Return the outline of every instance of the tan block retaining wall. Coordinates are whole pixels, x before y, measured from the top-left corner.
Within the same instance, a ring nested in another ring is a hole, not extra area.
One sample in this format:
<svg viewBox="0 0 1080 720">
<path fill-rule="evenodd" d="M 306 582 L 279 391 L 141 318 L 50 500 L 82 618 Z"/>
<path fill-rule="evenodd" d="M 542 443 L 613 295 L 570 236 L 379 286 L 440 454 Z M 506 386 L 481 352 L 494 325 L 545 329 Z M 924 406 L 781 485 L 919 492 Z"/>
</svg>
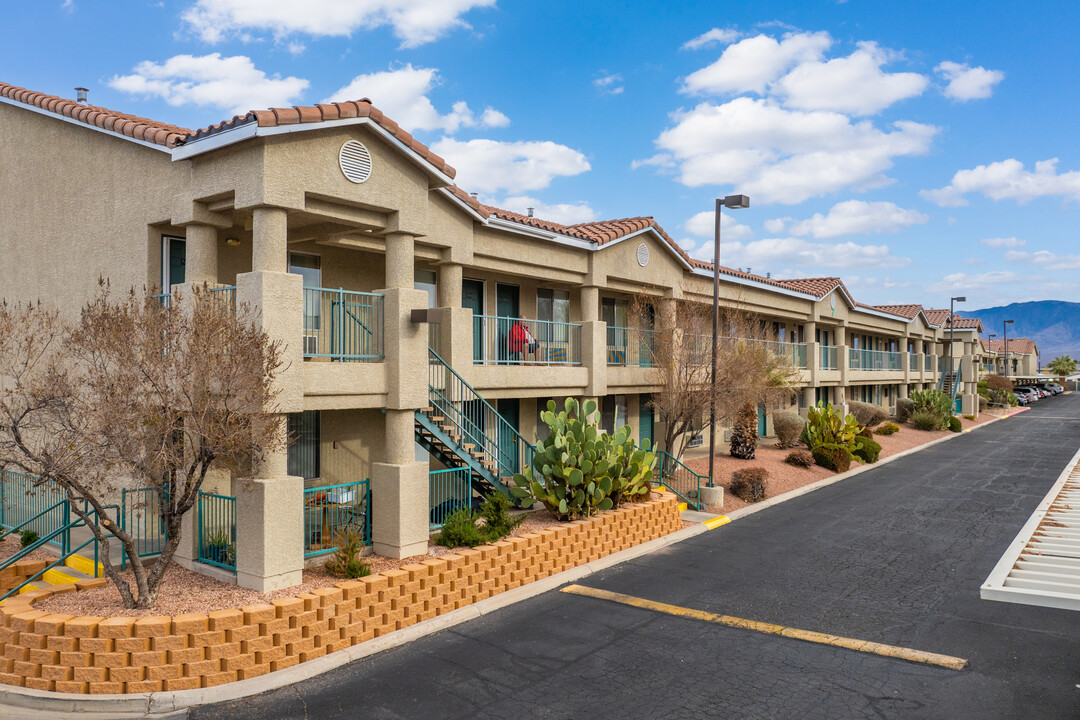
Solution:
<svg viewBox="0 0 1080 720">
<path fill-rule="evenodd" d="M 680 530 L 683 525 L 674 495 L 659 493 L 656 500 L 471 549 L 461 549 L 434 559 L 265 604 L 188 615 L 135 618 L 72 617 L 32 609 L 32 602 L 52 594 L 102 585 L 104 579 L 54 587 L 9 598 L 0 607 L 0 683 L 68 693 L 130 693 L 205 688 L 283 669 L 395 631 L 478 601 Z"/>
<path fill-rule="evenodd" d="M 44 560 L 21 560 L 8 567 L 0 571 L 0 595 L 6 593 L 7 591 L 20 585 L 29 578 L 41 571 L 50 563 Z"/>
</svg>

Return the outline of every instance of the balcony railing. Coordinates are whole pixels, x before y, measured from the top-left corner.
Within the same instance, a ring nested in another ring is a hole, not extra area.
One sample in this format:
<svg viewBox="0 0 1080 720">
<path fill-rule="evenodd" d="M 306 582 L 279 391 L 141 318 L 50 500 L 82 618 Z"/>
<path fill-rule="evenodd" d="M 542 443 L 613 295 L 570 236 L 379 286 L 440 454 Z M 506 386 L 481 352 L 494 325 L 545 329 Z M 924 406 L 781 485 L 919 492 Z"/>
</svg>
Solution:
<svg viewBox="0 0 1080 720">
<path fill-rule="evenodd" d="M 581 325 L 574 323 L 525 319 L 497 316 L 473 315 L 474 364 L 539 365 L 581 365 Z"/>
<path fill-rule="evenodd" d="M 755 338 L 746 338 L 726 336 L 720 336 L 719 341 L 719 349 L 721 353 L 736 351 L 740 344 L 751 347 L 759 347 L 787 360 L 796 368 L 807 368 L 807 344 L 773 341 Z M 708 361 L 711 356 L 711 345 L 712 337 L 708 335 L 690 335 L 684 337 L 683 342 L 695 343 L 694 348 L 695 355 Z"/>
<path fill-rule="evenodd" d="M 918 354 L 909 352 L 908 355 L 908 367 L 910 371 L 918 371 Z"/>
<path fill-rule="evenodd" d="M 334 361 L 365 362 L 378 362 L 384 360 L 384 297 L 380 294 L 304 287 L 303 349 L 305 358 L 324 358 Z"/>
<path fill-rule="evenodd" d="M 339 533 L 353 530 L 365 544 L 371 545 L 371 503 L 370 480 L 366 480 L 328 486 L 305 488 L 304 493 L 304 557 L 308 558 L 329 553 L 336 549 Z"/>
<path fill-rule="evenodd" d="M 898 371 L 902 369 L 899 352 L 870 350 L 851 348 L 849 352 L 849 369 L 861 371 Z"/>
<path fill-rule="evenodd" d="M 926 353 L 923 357 L 924 361 L 923 368 L 925 372 L 933 372 L 934 366 L 934 356 Z"/>
<path fill-rule="evenodd" d="M 472 472 L 467 466 L 433 471 L 429 471 L 429 528 L 433 530 L 440 528 L 451 514 L 460 509 L 472 507 Z"/>
<path fill-rule="evenodd" d="M 236 286 L 221 286 L 209 288 L 210 297 L 214 302 L 223 304 L 234 312 L 236 308 L 236 296 L 237 290 Z"/>
<path fill-rule="evenodd" d="M 614 326 L 608 326 L 607 331 L 607 362 L 608 366 L 650 367 L 654 366 L 654 355 L 658 338 L 658 332 L 651 330 Z"/>
<path fill-rule="evenodd" d="M 820 349 L 821 355 L 821 370 L 835 370 L 839 369 L 838 361 L 839 355 L 839 348 L 835 346 L 822 345 Z"/>
</svg>

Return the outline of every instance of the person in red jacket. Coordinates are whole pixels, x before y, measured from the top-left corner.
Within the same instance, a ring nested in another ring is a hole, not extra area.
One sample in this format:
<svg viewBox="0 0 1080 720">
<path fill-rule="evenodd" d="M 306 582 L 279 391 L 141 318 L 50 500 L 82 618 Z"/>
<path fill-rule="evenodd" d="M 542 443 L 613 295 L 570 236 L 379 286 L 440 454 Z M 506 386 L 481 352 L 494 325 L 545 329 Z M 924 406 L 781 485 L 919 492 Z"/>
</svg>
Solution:
<svg viewBox="0 0 1080 720">
<path fill-rule="evenodd" d="M 519 316 L 518 321 L 510 328 L 508 340 L 509 348 L 511 355 L 511 360 L 519 361 L 523 359 L 523 354 L 527 351 L 536 352 L 539 346 L 538 342 L 535 338 L 529 331 L 526 325 L 524 316 Z"/>
</svg>

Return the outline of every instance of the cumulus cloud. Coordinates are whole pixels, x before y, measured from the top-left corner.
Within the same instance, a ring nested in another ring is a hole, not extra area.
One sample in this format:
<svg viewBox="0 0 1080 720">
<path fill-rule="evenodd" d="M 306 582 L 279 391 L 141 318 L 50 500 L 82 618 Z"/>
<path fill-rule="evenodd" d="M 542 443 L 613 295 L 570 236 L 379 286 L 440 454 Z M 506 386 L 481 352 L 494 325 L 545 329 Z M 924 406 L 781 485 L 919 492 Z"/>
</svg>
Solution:
<svg viewBox="0 0 1080 720">
<path fill-rule="evenodd" d="M 504 142 L 487 139 L 476 139 L 464 142 L 449 138 L 444 138 L 431 145 L 432 150 L 444 158 L 458 170 L 457 178 L 461 186 L 481 192 L 493 193 L 504 190 L 510 193 L 519 193 L 546 188 L 556 177 L 577 175 L 591 169 L 584 154 L 567 146 L 548 141 L 530 141 Z"/>
<path fill-rule="evenodd" d="M 715 211 L 703 211 L 694 215 L 684 224 L 684 228 L 690 233 L 696 236 L 709 239 L 707 246 L 712 249 L 714 243 L 715 223 Z M 731 214 L 721 213 L 721 235 L 722 241 L 747 239 L 753 236 L 753 230 L 749 227 L 739 223 Z"/>
<path fill-rule="evenodd" d="M 598 214 L 586 201 L 578 201 L 571 203 L 561 203 L 549 204 L 530 196 L 515 196 L 506 198 L 497 204 L 499 207 L 526 215 L 528 208 L 533 208 L 535 217 L 566 225 L 571 225 L 598 220 Z"/>
<path fill-rule="evenodd" d="M 602 93 L 615 95 L 623 93 L 625 88 L 622 84 L 623 79 L 620 74 L 615 73 L 602 76 L 593 80 L 593 86 L 597 88 Z"/>
<path fill-rule="evenodd" d="M 786 231 L 790 234 L 797 236 L 811 236 L 818 239 L 829 238 L 852 234 L 895 233 L 913 225 L 926 223 L 931 218 L 913 209 L 904 209 L 891 202 L 867 202 L 856 200 L 851 200 L 838 203 L 831 208 L 826 216 L 818 212 L 808 219 L 791 224 Z"/>
<path fill-rule="evenodd" d="M 1032 252 L 1010 250 L 1005 255 L 1005 261 L 1039 265 L 1049 269 L 1068 270 L 1080 269 L 1080 255 L 1075 254 L 1069 255 L 1063 255 L 1044 250 Z"/>
<path fill-rule="evenodd" d="M 980 66 L 975 67 L 946 60 L 935 67 L 935 71 L 942 75 L 948 83 L 943 90 L 945 96 L 961 101 L 987 98 L 991 96 L 995 86 L 1003 80 L 1005 75 L 1002 71 L 986 69 Z"/>
<path fill-rule="evenodd" d="M 475 8 L 493 7 L 496 0 L 307 0 L 303 3 L 292 0 L 199 0 L 182 14 L 183 20 L 203 41 L 217 43 L 229 37 L 251 33 L 268 32 L 279 38 L 295 33 L 317 36 L 347 37 L 357 30 L 369 30 L 389 26 L 404 48 L 411 48 L 433 41 L 454 29 L 470 27 L 461 17 Z"/>
<path fill-rule="evenodd" d="M 309 86 L 309 80 L 295 77 L 268 76 L 265 72 L 257 69 L 251 59 L 245 56 L 222 57 L 219 52 L 203 56 L 177 55 L 161 63 L 145 61 L 135 66 L 131 74 L 113 77 L 107 84 L 112 88 L 135 95 L 157 97 L 174 106 L 190 104 L 222 108 L 233 114 L 241 114 L 253 109 L 293 105 Z"/>
<path fill-rule="evenodd" d="M 764 34 L 742 40 L 727 47 L 718 60 L 706 67 L 692 73 L 686 77 L 681 92 L 692 94 L 714 94 L 750 92 L 764 94 L 768 85 L 790 68 L 801 62 L 820 59 L 833 42 L 826 32 L 812 33 L 788 33 L 779 40 Z"/>
<path fill-rule="evenodd" d="M 851 55 L 824 61 L 817 59 L 802 62 L 774 84 L 770 92 L 783 99 L 785 106 L 805 110 L 830 110 L 855 115 L 872 115 L 901 100 L 920 95 L 928 84 L 927 78 L 917 73 L 884 73 L 881 67 L 897 57 L 872 42 L 861 42 Z"/>
<path fill-rule="evenodd" d="M 920 196 L 943 207 L 952 207 L 968 205 L 966 194 L 976 192 L 995 200 L 1011 199 L 1023 204 L 1038 197 L 1059 196 L 1067 200 L 1080 200 L 1080 171 L 1057 172 L 1057 158 L 1036 162 L 1034 172 L 1025 169 L 1022 161 L 1010 159 L 956 172 L 949 186 L 938 189 L 920 191 Z"/>
<path fill-rule="evenodd" d="M 662 132 L 656 142 L 662 152 L 640 164 L 667 165 L 677 168 L 677 179 L 686 186 L 731 185 L 751 196 L 756 202 L 794 204 L 846 188 L 863 190 L 885 186 L 893 181 L 883 173 L 892 167 L 894 157 L 926 154 L 937 127 L 903 120 L 892 124 L 890 132 L 881 131 L 868 121 L 854 122 L 845 115 L 836 112 L 787 110 L 770 100 L 741 97 L 721 105 L 702 103 L 691 110 L 674 114 L 674 126 Z"/>
<path fill-rule="evenodd" d="M 879 268 L 894 269 L 910 264 L 911 258 L 895 256 L 887 245 L 861 245 L 853 242 L 833 243 L 815 243 L 799 238 L 773 238 L 741 243 L 722 243 L 722 262 L 726 265 L 748 266 L 761 268 L 788 265 L 822 268 Z"/>
<path fill-rule="evenodd" d="M 716 44 L 727 44 L 736 40 L 739 36 L 737 30 L 714 28 L 684 43 L 680 48 L 684 50 L 696 50 Z"/>
<path fill-rule="evenodd" d="M 1026 246 L 1026 241 L 1015 237 L 998 237 L 996 238 L 986 238 L 979 241 L 983 245 L 993 248 L 1016 248 Z"/>
<path fill-rule="evenodd" d="M 370 98 L 373 104 L 389 117 L 410 132 L 420 130 L 440 130 L 451 135 L 462 127 L 505 127 L 510 122 L 506 115 L 489 107 L 477 118 L 464 100 L 453 104 L 450 112 L 441 115 L 427 95 L 440 80 L 436 68 L 414 68 L 410 63 L 403 68 L 357 76 L 348 84 L 335 92 L 322 102 L 354 100 L 364 97 Z"/>
</svg>

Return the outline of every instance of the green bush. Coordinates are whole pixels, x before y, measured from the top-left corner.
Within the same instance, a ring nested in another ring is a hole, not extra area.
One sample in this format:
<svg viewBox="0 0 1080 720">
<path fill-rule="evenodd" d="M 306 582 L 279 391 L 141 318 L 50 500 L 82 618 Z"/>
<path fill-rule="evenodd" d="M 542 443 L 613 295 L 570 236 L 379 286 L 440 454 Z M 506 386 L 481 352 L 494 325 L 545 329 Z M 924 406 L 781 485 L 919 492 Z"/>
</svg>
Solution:
<svg viewBox="0 0 1080 720">
<path fill-rule="evenodd" d="M 882 435 L 886 436 L 894 434 L 900 430 L 899 425 L 892 422 L 887 422 L 874 430 L 874 433 L 878 435 Z"/>
<path fill-rule="evenodd" d="M 945 418 L 951 416 L 953 411 L 953 400 L 947 395 L 938 389 L 928 389 L 924 390 L 918 390 L 911 393 L 911 399 L 914 404 L 913 413 L 928 412 L 937 415 L 944 423 Z"/>
<path fill-rule="evenodd" d="M 775 433 L 777 437 L 777 447 L 782 448 L 787 448 L 794 447 L 798 441 L 803 428 L 807 422 L 802 417 L 793 412 L 786 411 L 774 413 L 773 424 Z"/>
<path fill-rule="evenodd" d="M 851 413 L 860 424 L 865 427 L 872 427 L 877 425 L 887 419 L 888 413 L 880 406 L 868 403 L 853 401 L 848 406 Z"/>
<path fill-rule="evenodd" d="M 858 435 L 855 439 L 856 448 L 853 453 L 854 457 L 864 463 L 872 464 L 878 461 L 881 449 L 881 445 L 874 440 L 862 435 Z"/>
<path fill-rule="evenodd" d="M 898 423 L 902 423 L 907 422 L 913 409 L 914 405 L 913 401 L 909 398 L 901 398 L 897 400 L 896 407 L 896 419 Z"/>
<path fill-rule="evenodd" d="M 23 530 L 20 535 L 21 547 L 26 548 L 39 540 L 39 535 L 37 532 L 30 530 Z"/>
<path fill-rule="evenodd" d="M 785 457 L 784 462 L 791 465 L 799 467 L 808 468 L 814 464 L 814 460 L 812 454 L 803 450 L 797 450 L 790 453 Z"/>
<path fill-rule="evenodd" d="M 852 453 L 845 448 L 834 444 L 822 444 L 812 450 L 812 456 L 816 464 L 838 473 L 849 471 L 852 458 Z"/>
<path fill-rule="evenodd" d="M 1006 398 L 1008 405 L 1013 407 L 1018 406 L 1019 402 L 1017 396 L 1013 393 L 1010 392 L 1006 394 Z"/>
<path fill-rule="evenodd" d="M 925 431 L 937 431 L 942 429 L 944 424 L 944 419 L 939 415 L 933 412 L 925 411 L 918 411 L 911 414 L 909 422 L 915 429 Z"/>
<path fill-rule="evenodd" d="M 594 400 L 587 400 L 582 407 L 574 398 L 566 398 L 564 410 L 556 414 L 554 401 L 550 401 L 540 417 L 551 430 L 547 440 L 538 440 L 531 467 L 515 475 L 511 494 L 525 505 L 541 502 L 560 520 L 572 520 L 593 515 L 602 510 L 608 510 L 627 502 L 638 502 L 648 498 L 656 459 L 645 440 L 641 449 L 633 443 L 630 426 L 623 426 L 613 435 L 598 430 L 599 418 Z"/>
<path fill-rule="evenodd" d="M 769 474 L 767 470 L 761 467 L 750 467 L 733 472 L 730 492 L 737 497 L 745 502 L 752 503 L 764 500 L 766 496 L 765 484 Z"/>
<path fill-rule="evenodd" d="M 949 416 L 946 422 L 947 426 L 950 431 L 958 433 L 962 431 L 962 424 L 960 418 L 953 416 Z"/>
<path fill-rule="evenodd" d="M 333 539 L 337 547 L 334 552 L 324 565 L 328 573 L 338 578 L 354 579 L 371 575 L 371 566 L 359 560 L 359 553 L 365 545 L 360 534 L 356 529 L 350 528 L 338 531 Z"/>
<path fill-rule="evenodd" d="M 973 421 L 977 420 L 977 416 L 975 415 L 964 415 L 964 418 Z"/>
<path fill-rule="evenodd" d="M 447 547 L 474 547 L 485 544 L 487 540 L 484 534 L 477 525 L 478 514 L 470 508 L 464 507 L 454 512 L 446 518 L 439 532 L 433 539 L 434 543 Z"/>
<path fill-rule="evenodd" d="M 841 418 L 839 411 L 834 408 L 829 404 L 819 405 L 809 409 L 808 420 L 803 432 L 802 439 L 811 450 L 824 446 L 835 446 L 843 450 L 849 458 L 855 448 L 854 437 L 863 430 L 852 414 Z"/>
<path fill-rule="evenodd" d="M 511 508 L 510 500 L 502 493 L 496 492 L 487 496 L 481 505 L 478 513 L 483 523 L 483 531 L 489 543 L 509 535 L 527 518 L 524 514 L 514 517 L 510 516 L 509 512 Z"/>
</svg>

